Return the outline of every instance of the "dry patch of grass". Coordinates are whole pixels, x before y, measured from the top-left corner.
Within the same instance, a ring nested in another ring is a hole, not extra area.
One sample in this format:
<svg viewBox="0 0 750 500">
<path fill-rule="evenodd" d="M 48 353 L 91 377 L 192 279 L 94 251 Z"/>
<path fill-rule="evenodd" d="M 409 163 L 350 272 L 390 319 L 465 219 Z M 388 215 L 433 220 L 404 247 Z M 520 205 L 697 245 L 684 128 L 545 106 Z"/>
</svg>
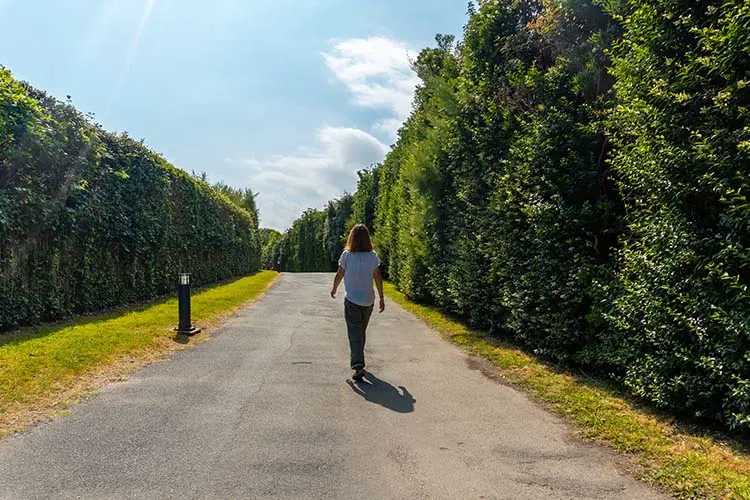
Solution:
<svg viewBox="0 0 750 500">
<path fill-rule="evenodd" d="M 65 408 L 108 382 L 121 380 L 137 368 L 164 358 L 171 353 L 207 339 L 215 326 L 249 302 L 258 299 L 278 277 L 278 272 L 264 271 L 250 276 L 193 293 L 191 303 L 193 321 L 203 328 L 203 332 L 189 339 L 176 336 L 173 330 L 177 322 L 177 299 L 171 299 L 132 310 L 110 313 L 64 323 L 26 329 L 0 336 L 0 438 L 8 434 L 65 412 Z"/>
<path fill-rule="evenodd" d="M 440 332 L 449 340 L 471 353 L 490 361 L 495 368 L 497 376 L 522 389 L 573 424 L 581 436 L 606 445 L 627 456 L 631 464 L 631 470 L 636 476 L 659 486 L 669 493 L 681 499 L 727 499 L 750 500 L 750 453 L 742 444 L 715 434 L 688 429 L 667 417 L 640 406 L 625 394 L 603 381 L 571 374 L 544 363 L 512 346 L 493 338 L 482 332 L 471 330 L 461 323 L 449 318 L 436 309 L 412 303 L 391 284 L 386 284 L 386 293 L 390 298 Z"/>
</svg>

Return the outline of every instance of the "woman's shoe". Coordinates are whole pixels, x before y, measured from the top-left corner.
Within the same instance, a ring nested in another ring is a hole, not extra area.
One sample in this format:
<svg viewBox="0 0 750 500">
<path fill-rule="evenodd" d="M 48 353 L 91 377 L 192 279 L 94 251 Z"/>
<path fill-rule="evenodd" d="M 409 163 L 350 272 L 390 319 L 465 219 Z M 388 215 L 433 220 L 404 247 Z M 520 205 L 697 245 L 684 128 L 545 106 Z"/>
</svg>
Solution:
<svg viewBox="0 0 750 500">
<path fill-rule="evenodd" d="M 360 382 L 363 380 L 365 373 L 364 369 L 359 369 L 355 371 L 356 372 L 352 375 L 352 379 L 355 381 Z"/>
</svg>

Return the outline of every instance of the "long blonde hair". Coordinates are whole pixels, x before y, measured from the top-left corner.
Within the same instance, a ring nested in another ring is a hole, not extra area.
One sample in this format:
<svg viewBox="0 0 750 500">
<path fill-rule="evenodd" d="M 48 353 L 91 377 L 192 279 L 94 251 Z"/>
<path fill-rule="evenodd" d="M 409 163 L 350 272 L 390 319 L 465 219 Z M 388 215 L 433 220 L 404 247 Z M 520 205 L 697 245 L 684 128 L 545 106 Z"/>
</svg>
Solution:
<svg viewBox="0 0 750 500">
<path fill-rule="evenodd" d="M 371 252 L 373 249 L 373 244 L 368 228 L 363 224 L 356 224 L 351 230 L 348 236 L 345 249 L 350 252 Z"/>
</svg>

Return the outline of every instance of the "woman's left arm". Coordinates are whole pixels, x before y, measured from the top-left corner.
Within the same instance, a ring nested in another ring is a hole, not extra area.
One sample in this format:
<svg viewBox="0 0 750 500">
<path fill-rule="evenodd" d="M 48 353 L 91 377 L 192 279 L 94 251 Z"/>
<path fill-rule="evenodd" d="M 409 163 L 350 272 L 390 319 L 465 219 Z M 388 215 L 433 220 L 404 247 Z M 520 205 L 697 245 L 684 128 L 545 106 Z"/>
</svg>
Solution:
<svg viewBox="0 0 750 500">
<path fill-rule="evenodd" d="M 334 278 L 334 280 L 331 292 L 330 291 L 331 298 L 335 298 L 337 291 L 337 289 L 340 284 L 340 283 L 344 276 L 344 272 L 345 272 L 343 267 L 339 266 L 338 270 Z"/>
</svg>

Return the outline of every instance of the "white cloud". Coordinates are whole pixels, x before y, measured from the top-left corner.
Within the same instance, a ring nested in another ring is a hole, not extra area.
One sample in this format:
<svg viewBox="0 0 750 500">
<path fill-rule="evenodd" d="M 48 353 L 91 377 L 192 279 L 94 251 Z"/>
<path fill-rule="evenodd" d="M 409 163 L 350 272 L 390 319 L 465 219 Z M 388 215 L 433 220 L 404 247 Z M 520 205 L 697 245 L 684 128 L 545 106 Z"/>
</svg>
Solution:
<svg viewBox="0 0 750 500">
<path fill-rule="evenodd" d="M 393 117 L 383 120 L 375 125 L 375 129 L 387 132 L 390 137 L 395 137 L 397 130 L 410 113 L 414 90 L 419 80 L 411 68 L 409 50 L 404 43 L 381 37 L 370 37 L 340 41 L 333 44 L 331 52 L 322 54 L 327 66 L 353 95 L 355 104 L 365 107 L 383 109 L 391 113 Z"/>
<path fill-rule="evenodd" d="M 305 150 L 297 155 L 278 155 L 263 159 L 252 158 L 244 159 L 225 159 L 234 170 L 241 170 L 249 186 L 260 194 L 257 200 L 263 227 L 286 229 L 306 208 L 320 208 L 328 201 L 355 187 L 357 178 L 356 172 L 382 160 L 389 148 L 367 132 L 352 128 L 324 127 L 318 130 L 318 147 Z"/>
<path fill-rule="evenodd" d="M 322 208 L 326 202 L 356 188 L 357 171 L 383 160 L 389 148 L 372 135 L 360 129 L 324 126 L 318 130 L 316 146 L 299 146 L 294 153 L 263 158 L 226 158 L 225 181 L 251 186 L 253 190 L 260 193 L 257 201 L 260 212 L 261 226 L 284 230 L 307 208 Z M 407 46 L 400 42 L 380 37 L 369 37 L 332 42 L 329 52 L 322 54 L 327 66 L 352 95 L 354 105 L 382 111 L 387 117 L 372 125 L 372 130 L 392 139 L 411 111 L 413 95 L 419 80 L 412 70 Z"/>
</svg>

